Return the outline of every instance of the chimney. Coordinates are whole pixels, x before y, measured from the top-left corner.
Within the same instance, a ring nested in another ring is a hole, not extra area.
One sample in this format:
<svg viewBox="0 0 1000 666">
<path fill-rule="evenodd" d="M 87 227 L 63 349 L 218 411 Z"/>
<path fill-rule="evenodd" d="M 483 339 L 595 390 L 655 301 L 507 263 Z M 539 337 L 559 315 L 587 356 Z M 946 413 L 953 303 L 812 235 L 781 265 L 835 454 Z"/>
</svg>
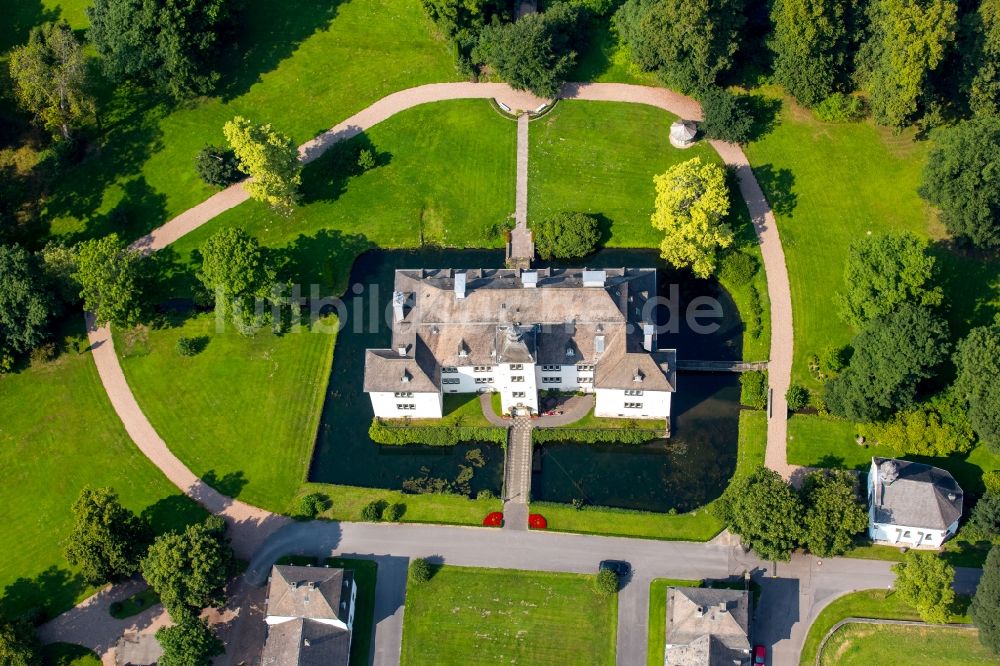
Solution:
<svg viewBox="0 0 1000 666">
<path fill-rule="evenodd" d="M 653 352 L 654 336 L 654 326 L 651 324 L 643 324 L 643 332 L 644 336 L 643 343 L 643 347 L 646 352 Z"/>
<path fill-rule="evenodd" d="M 885 485 L 891 485 L 898 477 L 898 468 L 894 460 L 887 460 L 882 463 L 879 468 L 879 476 Z"/>
<path fill-rule="evenodd" d="M 717 610 L 720 614 L 724 614 L 728 612 L 728 608 L 727 603 L 724 601 L 718 604 Z"/>
<path fill-rule="evenodd" d="M 522 286 L 525 288 L 537 288 L 538 276 L 537 271 L 524 271 L 521 276 Z"/>
<path fill-rule="evenodd" d="M 402 321 L 404 317 L 404 306 L 406 299 L 405 294 L 401 291 L 394 291 L 392 299 L 394 316 L 394 321 L 398 323 Z"/>
<path fill-rule="evenodd" d="M 398 353 L 400 357 L 405 357 L 407 354 L 408 347 L 404 344 L 400 344 L 397 348 Z"/>
<path fill-rule="evenodd" d="M 583 270 L 582 275 L 583 287 L 604 287 L 606 284 L 606 272 L 602 270 Z"/>
<path fill-rule="evenodd" d="M 401 377 L 401 382 L 404 383 L 408 383 L 410 382 L 412 378 L 409 372 L 405 370 L 404 371 Z"/>
<path fill-rule="evenodd" d="M 702 606 L 698 606 L 696 610 L 696 617 L 700 618 L 704 617 L 705 613 L 705 608 Z"/>
<path fill-rule="evenodd" d="M 466 273 L 456 273 L 454 281 L 454 289 L 456 300 L 464 300 L 466 296 Z"/>
<path fill-rule="evenodd" d="M 304 638 L 306 639 L 303 639 L 303 647 L 310 647 L 310 642 L 308 638 Z"/>
<path fill-rule="evenodd" d="M 637 369 L 633 377 L 633 381 L 637 383 L 641 383 L 644 379 L 644 376 L 641 370 Z"/>
</svg>

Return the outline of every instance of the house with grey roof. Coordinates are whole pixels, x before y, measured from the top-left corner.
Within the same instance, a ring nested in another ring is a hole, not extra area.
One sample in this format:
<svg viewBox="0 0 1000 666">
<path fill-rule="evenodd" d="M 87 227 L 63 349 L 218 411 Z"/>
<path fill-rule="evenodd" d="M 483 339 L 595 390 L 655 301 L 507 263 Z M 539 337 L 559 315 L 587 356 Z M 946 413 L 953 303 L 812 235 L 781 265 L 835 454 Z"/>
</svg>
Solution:
<svg viewBox="0 0 1000 666">
<path fill-rule="evenodd" d="M 902 460 L 873 457 L 868 477 L 869 535 L 876 543 L 917 548 L 940 548 L 944 541 L 956 533 L 963 510 L 963 490 L 947 471 L 924 464 Z"/>
<path fill-rule="evenodd" d="M 664 663 L 668 666 L 713 666 L 750 664 L 751 646 L 750 641 L 751 595 L 748 591 L 704 588 L 671 587 L 667 589 Z"/>
<path fill-rule="evenodd" d="M 534 270 L 506 269 L 436 269 L 396 270 L 392 302 L 391 345 L 388 349 L 368 349 L 365 358 L 364 391 L 369 394 L 376 418 L 440 418 L 445 393 L 499 392 L 504 414 L 537 414 L 540 389 L 595 393 L 597 416 L 669 420 L 672 393 L 676 390 L 676 350 L 658 348 L 653 316 L 657 282 L 655 269 L 627 268 L 598 270 L 545 268 Z"/>
<path fill-rule="evenodd" d="M 268 583 L 265 618 L 267 634 L 260 662 L 262 666 L 348 666 L 357 591 L 352 572 L 344 569 L 277 565 L 272 567 Z"/>
</svg>

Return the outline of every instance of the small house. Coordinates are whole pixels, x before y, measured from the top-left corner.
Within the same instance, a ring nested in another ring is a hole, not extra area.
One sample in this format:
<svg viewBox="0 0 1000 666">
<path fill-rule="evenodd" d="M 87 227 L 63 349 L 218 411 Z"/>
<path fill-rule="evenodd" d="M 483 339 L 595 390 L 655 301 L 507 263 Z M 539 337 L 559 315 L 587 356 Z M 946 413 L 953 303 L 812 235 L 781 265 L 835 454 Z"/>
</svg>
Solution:
<svg viewBox="0 0 1000 666">
<path fill-rule="evenodd" d="M 669 141 L 674 147 L 682 149 L 692 146 L 695 142 L 697 131 L 697 126 L 693 121 L 683 120 L 673 122 L 670 128 Z"/>
<path fill-rule="evenodd" d="M 664 664 L 668 666 L 696 666 L 749 665 L 751 658 L 750 631 L 750 592 L 737 590 L 704 588 L 669 587 L 667 591 Z"/>
<path fill-rule="evenodd" d="M 963 509 L 963 491 L 949 472 L 928 465 L 902 460 L 873 457 L 868 479 L 869 533 L 872 540 L 880 544 L 918 548 L 940 548 L 944 541 L 956 533 Z"/>
</svg>

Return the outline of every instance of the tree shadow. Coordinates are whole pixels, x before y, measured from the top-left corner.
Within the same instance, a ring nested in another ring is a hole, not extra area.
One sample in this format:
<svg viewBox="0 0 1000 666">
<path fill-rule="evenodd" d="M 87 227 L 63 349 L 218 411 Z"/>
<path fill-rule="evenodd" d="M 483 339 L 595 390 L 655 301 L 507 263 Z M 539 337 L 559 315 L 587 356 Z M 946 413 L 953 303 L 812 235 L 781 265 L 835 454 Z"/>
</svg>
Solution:
<svg viewBox="0 0 1000 666">
<path fill-rule="evenodd" d="M 80 575 L 52 565 L 33 578 L 22 577 L 7 585 L 0 599 L 0 617 L 7 619 L 21 619 L 37 626 L 74 605 L 76 598 L 88 587 Z"/>
<path fill-rule="evenodd" d="M 220 62 L 230 64 L 221 73 L 221 80 L 217 91 L 226 102 L 245 93 L 261 80 L 262 75 L 275 69 L 282 61 L 291 56 L 302 43 L 318 31 L 327 29 L 337 14 L 339 6 L 344 0 L 288 0 L 276 3 L 270 0 L 245 0 L 242 7 L 230 21 L 236 34 L 225 36 L 219 41 L 232 45 L 221 54 Z"/>
<path fill-rule="evenodd" d="M 759 245 L 759 240 L 745 200 L 740 190 L 736 171 L 729 167 L 726 171 L 726 181 L 731 205 L 726 220 L 733 232 L 735 241 L 732 250 Z"/>
<path fill-rule="evenodd" d="M 85 237 L 99 237 L 115 232 L 122 238 L 129 239 L 139 237 L 155 228 L 167 217 L 166 208 L 166 195 L 155 191 L 148 183 L 144 176 L 139 176 L 126 182 L 122 187 L 122 197 L 118 204 L 106 214 L 93 219 L 84 232 Z"/>
<path fill-rule="evenodd" d="M 362 175 L 367 170 L 359 165 L 359 156 L 363 150 L 371 151 L 375 159 L 374 164 L 369 170 L 387 166 L 392 161 L 392 154 L 387 151 L 379 151 L 368 136 L 363 132 L 349 139 L 333 144 L 326 152 L 303 170 L 301 192 L 303 205 L 321 201 L 335 202 L 346 190 L 348 183 L 352 178 Z"/>
<path fill-rule="evenodd" d="M 742 101 L 747 111 L 751 116 L 753 120 L 751 128 L 751 141 L 757 141 L 773 131 L 777 124 L 782 104 L 782 100 L 755 94 L 741 96 Z"/>
<path fill-rule="evenodd" d="M 169 532 L 179 532 L 189 525 L 203 521 L 208 515 L 204 508 L 183 494 L 177 494 L 163 498 L 148 506 L 141 513 L 141 518 L 150 525 L 155 536 Z"/>
<path fill-rule="evenodd" d="M 237 498 L 248 482 L 243 471 L 239 471 L 229 472 L 220 477 L 215 470 L 210 470 L 202 476 L 201 480 L 206 484 L 229 498 Z"/>
<path fill-rule="evenodd" d="M 946 315 L 954 338 L 964 337 L 971 328 L 990 324 L 1000 312 L 1000 300 L 996 297 L 1000 289 L 1000 257 L 994 252 L 987 252 L 959 246 L 952 241 L 942 240 L 932 244 L 930 251 L 937 261 L 938 281 L 944 291 Z"/>
<path fill-rule="evenodd" d="M 303 296 L 310 293 L 309 285 L 319 285 L 320 295 L 332 295 L 341 285 L 344 276 L 356 257 L 365 251 L 373 248 L 374 244 L 362 234 L 346 234 L 342 231 L 334 229 L 321 229 L 311 236 L 301 234 L 285 247 L 274 251 L 282 268 L 281 273 L 283 278 L 294 284 L 302 285 Z"/>
<path fill-rule="evenodd" d="M 776 168 L 771 164 L 753 166 L 753 171 L 759 183 L 766 194 L 773 212 L 778 216 L 792 217 L 797 204 L 797 195 L 794 190 L 795 182 L 795 177 L 791 170 L 784 168 Z"/>
<path fill-rule="evenodd" d="M 13 47 L 26 43 L 32 28 L 43 23 L 55 21 L 60 17 L 60 9 L 44 7 L 41 0 L 16 0 L 15 2 L 5 3 L 3 21 L 0 21 L 0 52 L 5 52 Z"/>
</svg>

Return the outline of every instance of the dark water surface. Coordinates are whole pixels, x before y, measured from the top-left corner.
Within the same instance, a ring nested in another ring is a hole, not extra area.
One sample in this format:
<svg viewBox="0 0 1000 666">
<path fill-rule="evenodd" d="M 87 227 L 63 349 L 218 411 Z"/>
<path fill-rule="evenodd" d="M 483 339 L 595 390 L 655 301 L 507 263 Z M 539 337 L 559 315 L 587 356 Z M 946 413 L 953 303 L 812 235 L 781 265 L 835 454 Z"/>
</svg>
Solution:
<svg viewBox="0 0 1000 666">
<path fill-rule="evenodd" d="M 388 347 L 391 335 L 383 313 L 391 297 L 394 271 L 398 268 L 470 268 L 503 266 L 503 254 L 495 251 L 426 249 L 418 251 L 371 251 L 359 256 L 352 269 L 348 293 L 343 297 L 348 323 L 338 336 L 330 381 L 310 472 L 311 481 L 396 489 L 407 479 L 422 477 L 455 479 L 469 449 L 480 448 L 487 464 L 477 469 L 470 485 L 473 494 L 485 488 L 499 494 L 502 484 L 503 451 L 494 444 L 475 444 L 453 447 L 381 446 L 370 441 L 367 432 L 373 415 L 369 398 L 362 392 L 364 349 Z M 576 444 L 550 444 L 536 450 L 536 471 L 531 482 L 533 499 L 566 502 L 578 497 L 592 504 L 659 511 L 691 509 L 719 496 L 736 466 L 739 386 L 735 375 L 680 374 L 673 402 L 672 438 L 642 446 L 603 446 Z M 605 250 L 586 260 L 587 267 L 657 267 L 660 296 L 668 297 L 671 283 L 677 285 L 679 312 L 672 315 L 668 307 L 658 308 L 657 322 L 666 325 L 672 316 L 679 316 L 677 332 L 659 335 L 660 348 L 677 347 L 679 359 L 728 360 L 740 358 L 743 325 L 729 295 L 712 280 L 697 280 L 688 273 L 668 269 L 654 250 Z M 710 296 L 720 303 L 723 314 L 718 331 L 710 335 L 696 334 L 686 323 L 685 308 L 698 296 Z M 373 300 L 378 302 L 376 313 L 371 310 Z"/>
</svg>

